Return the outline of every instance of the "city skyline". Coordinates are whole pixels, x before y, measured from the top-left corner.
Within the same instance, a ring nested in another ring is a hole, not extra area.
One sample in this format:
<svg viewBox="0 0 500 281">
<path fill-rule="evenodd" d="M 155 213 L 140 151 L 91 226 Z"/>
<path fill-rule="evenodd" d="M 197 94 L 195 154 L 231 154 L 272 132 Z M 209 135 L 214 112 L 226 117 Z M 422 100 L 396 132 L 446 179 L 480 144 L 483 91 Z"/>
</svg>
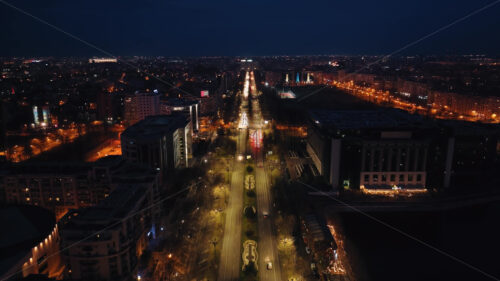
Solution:
<svg viewBox="0 0 500 281">
<path fill-rule="evenodd" d="M 496 257 L 500 249 L 500 203 L 500 0 L 455 0 L 404 2 L 394 0 L 312 1 L 157 0 L 110 2 L 48 0 L 0 0 L 0 37 L 4 39 L 0 51 L 0 281 L 343 281 L 500 280 Z"/>
</svg>

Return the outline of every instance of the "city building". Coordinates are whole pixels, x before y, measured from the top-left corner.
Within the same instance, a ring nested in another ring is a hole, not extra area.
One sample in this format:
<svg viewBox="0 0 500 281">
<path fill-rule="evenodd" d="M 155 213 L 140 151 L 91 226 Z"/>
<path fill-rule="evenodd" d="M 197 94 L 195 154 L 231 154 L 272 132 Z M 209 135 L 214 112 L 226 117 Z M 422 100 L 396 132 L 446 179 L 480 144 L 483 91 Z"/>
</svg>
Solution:
<svg viewBox="0 0 500 281">
<path fill-rule="evenodd" d="M 40 107 L 35 105 L 32 109 L 33 111 L 33 122 L 34 126 L 38 128 L 39 127 L 45 128 L 50 126 L 51 125 L 50 114 L 50 110 L 48 105 L 45 105 Z"/>
<path fill-rule="evenodd" d="M 147 164 L 152 168 L 160 171 L 163 182 L 168 172 L 178 168 L 182 168 L 189 167 L 192 156 L 192 147 L 191 122 L 187 116 L 182 114 L 178 115 L 166 115 L 150 116 L 145 119 L 126 129 L 121 135 L 121 142 L 122 156 L 126 159 L 132 162 Z"/>
<path fill-rule="evenodd" d="M 450 174 L 449 178 L 445 177 L 449 182 L 448 186 L 460 189 L 473 189 L 477 190 L 490 188 L 494 189 L 500 186 L 500 179 L 497 174 L 500 169 L 500 126 L 497 124 L 481 124 L 463 121 L 445 120 L 441 120 L 437 123 L 447 132 L 448 138 L 444 141 L 447 145 L 436 143 L 432 145 L 432 150 L 433 159 L 440 158 L 446 152 L 450 151 L 450 157 L 446 163 L 449 168 Z M 434 162 L 430 164 L 428 171 L 429 180 L 439 177 L 440 171 L 432 168 L 438 164 Z"/>
<path fill-rule="evenodd" d="M 284 80 L 282 72 L 274 71 L 266 71 L 264 81 L 265 79 L 266 86 L 274 87 L 279 84 L 282 84 Z"/>
<path fill-rule="evenodd" d="M 333 73 L 322 72 L 317 74 L 319 84 L 333 84 L 360 98 L 377 103 L 382 101 L 392 103 L 392 107 L 413 111 L 417 110 L 421 114 L 426 114 L 443 119 L 449 119 L 475 121 L 479 121 L 487 123 L 500 123 L 500 98 L 494 93 L 499 91 L 482 89 L 483 82 L 474 87 L 470 77 L 464 77 L 458 66 L 457 70 L 449 70 L 450 77 L 441 74 L 428 77 L 423 76 L 413 77 L 401 77 L 393 75 L 386 75 L 367 73 L 359 73 L 340 71 Z M 488 94 L 477 94 L 482 91 Z M 390 100 L 385 99 L 390 95 Z M 325 79 L 328 75 L 330 78 Z"/>
<path fill-rule="evenodd" d="M 112 123 L 115 116 L 115 109 L 113 105 L 113 95 L 114 94 L 102 91 L 97 94 L 97 118 L 100 120 L 110 123 Z"/>
<path fill-rule="evenodd" d="M 210 96 L 197 98 L 199 102 L 199 106 L 200 110 L 199 114 L 203 116 L 210 115 L 211 115 L 217 112 L 218 108 L 218 97 L 214 95 Z"/>
<path fill-rule="evenodd" d="M 89 63 L 117 63 L 117 59 L 115 58 L 108 58 L 102 57 L 104 58 L 91 58 L 89 59 Z"/>
<path fill-rule="evenodd" d="M 307 136 L 307 151 L 319 173 L 332 185 L 334 191 L 344 188 L 359 188 L 367 190 L 379 190 L 392 189 L 415 190 L 450 188 L 473 188 L 478 190 L 500 185 L 500 181 L 496 175 L 500 165 L 499 149 L 500 145 L 500 130 L 498 124 L 484 124 L 450 120 L 431 120 L 396 109 L 383 109 L 379 110 L 355 111 L 337 111 L 317 110 L 310 113 L 311 120 Z"/>
<path fill-rule="evenodd" d="M 120 184 L 111 195 L 98 205 L 93 207 L 71 211 L 60 221 L 61 233 L 62 260 L 65 265 L 64 277 L 73 280 L 129 280 L 136 279 L 137 273 L 138 258 L 142 255 L 148 244 L 149 240 L 154 238 L 156 234 L 156 229 L 160 206 L 157 201 L 159 195 L 155 191 L 156 187 L 151 182 L 130 182 Z M 71 246 L 77 242 L 78 246 Z"/>
<path fill-rule="evenodd" d="M 60 237 L 59 236 L 59 231 L 54 215 L 50 211 L 34 206 L 10 206 L 0 210 L 0 222 L 4 230 L 0 236 L 0 280 L 7 280 L 20 279 L 32 275 L 43 275 L 50 278 L 58 278 L 62 276 L 63 266 L 60 259 L 59 250 Z"/>
<path fill-rule="evenodd" d="M 132 125 L 146 118 L 146 117 L 160 114 L 160 97 L 157 92 L 147 93 L 142 93 L 136 92 L 135 94 L 126 96 L 124 100 L 124 119 L 127 124 Z"/>
<path fill-rule="evenodd" d="M 118 156 L 110 156 L 91 163 L 28 163 L 14 164 L 6 168 L 0 179 L 0 190 L 4 195 L 6 204 L 22 204 L 38 206 L 50 210 L 55 213 L 57 219 L 61 218 L 68 210 L 93 206 L 104 200 L 121 181 L 129 181 L 131 176 L 137 178 L 156 176 L 155 172 L 149 168 L 139 164 L 129 163 Z"/>
<path fill-rule="evenodd" d="M 306 214 L 301 220 L 300 226 L 302 234 L 302 238 L 305 244 L 310 250 L 315 258 L 316 261 L 325 268 L 332 262 L 336 260 L 336 256 L 337 246 L 336 242 L 329 230 L 324 221 L 317 216 L 313 214 Z"/>
<path fill-rule="evenodd" d="M 199 120 L 200 100 L 193 100 L 173 98 L 172 99 L 162 100 L 160 102 L 160 114 L 169 115 L 180 112 L 186 114 L 189 118 L 191 122 L 192 127 L 192 131 L 197 132 L 199 131 Z"/>
<path fill-rule="evenodd" d="M 387 189 L 395 187 L 405 189 L 422 188 L 426 187 L 428 149 L 432 139 L 440 132 L 428 124 L 421 118 L 398 110 L 374 110 L 372 111 L 311 111 L 311 125 L 308 131 L 307 150 L 320 174 L 324 176 L 332 186 L 335 192 L 341 187 L 348 188 Z"/>
</svg>

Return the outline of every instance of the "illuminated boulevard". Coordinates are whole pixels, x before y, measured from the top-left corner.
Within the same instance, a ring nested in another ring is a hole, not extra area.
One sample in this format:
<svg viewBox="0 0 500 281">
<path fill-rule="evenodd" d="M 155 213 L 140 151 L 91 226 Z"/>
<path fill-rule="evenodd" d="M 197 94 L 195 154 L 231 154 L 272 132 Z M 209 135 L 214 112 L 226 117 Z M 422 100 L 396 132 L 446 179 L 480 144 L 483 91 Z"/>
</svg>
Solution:
<svg viewBox="0 0 500 281">
<path fill-rule="evenodd" d="M 243 207 L 243 187 L 244 165 L 239 157 L 245 153 L 246 147 L 247 131 L 242 127 L 246 127 L 246 123 L 245 119 L 240 118 L 238 126 L 237 145 L 235 160 L 232 169 L 232 173 L 229 200 L 226 211 L 226 215 L 224 233 L 218 278 L 219 281 L 234 280 L 239 279 L 241 269 L 240 265 L 241 257 L 241 227 Z M 246 111 L 242 111 L 247 100 L 242 98 L 242 103 L 239 108 L 242 115 L 246 116 Z"/>
<path fill-rule="evenodd" d="M 281 280 L 281 271 L 278 256 L 276 236 L 272 227 L 272 215 L 273 211 L 271 207 L 272 203 L 268 175 L 265 169 L 265 163 L 262 150 L 263 144 L 261 130 L 264 124 L 257 96 L 257 90 L 253 72 L 246 72 L 244 86 L 241 95 L 241 102 L 238 113 L 239 117 L 238 123 L 237 148 L 232 172 L 231 185 L 231 191 L 227 210 L 218 279 L 219 281 L 238 280 L 242 269 L 241 264 L 241 251 L 242 245 L 241 234 L 242 230 L 243 198 L 244 159 L 247 155 L 246 150 L 248 143 L 252 150 L 256 166 L 256 186 L 258 229 L 258 274 L 259 280 L 270 280 L 277 281 Z M 252 113 L 248 112 L 248 102 L 251 102 Z M 250 136 L 252 141 L 248 141 Z"/>
<path fill-rule="evenodd" d="M 259 246 L 258 248 L 260 256 L 259 263 L 259 280 L 272 280 L 274 281 L 281 280 L 281 271 L 278 256 L 276 236 L 272 227 L 272 219 L 264 217 L 264 213 L 269 214 L 272 218 L 271 197 L 269 181 L 269 176 L 265 169 L 265 160 L 263 154 L 263 148 L 262 127 L 265 125 L 262 116 L 259 103 L 257 99 L 257 91 L 253 72 L 251 72 L 250 84 L 250 88 L 252 99 L 253 116 L 252 121 L 253 129 L 256 130 L 255 157 L 257 165 L 256 170 L 256 182 L 257 204 L 259 212 L 258 216 L 259 234 Z M 266 263 L 272 261 L 272 269 L 268 271 Z"/>
</svg>

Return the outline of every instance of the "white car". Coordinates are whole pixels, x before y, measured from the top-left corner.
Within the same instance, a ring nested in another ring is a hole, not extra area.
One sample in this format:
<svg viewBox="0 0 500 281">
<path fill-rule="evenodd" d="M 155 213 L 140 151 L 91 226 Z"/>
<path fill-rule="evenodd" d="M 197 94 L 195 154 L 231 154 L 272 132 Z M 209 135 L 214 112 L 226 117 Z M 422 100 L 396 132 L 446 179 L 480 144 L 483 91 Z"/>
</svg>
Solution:
<svg viewBox="0 0 500 281">
<path fill-rule="evenodd" d="M 262 213 L 264 218 L 268 218 L 269 214 L 267 211 L 263 211 Z"/>
<path fill-rule="evenodd" d="M 266 267 L 268 270 L 272 270 L 272 262 L 270 261 L 268 261 L 266 265 Z"/>
</svg>

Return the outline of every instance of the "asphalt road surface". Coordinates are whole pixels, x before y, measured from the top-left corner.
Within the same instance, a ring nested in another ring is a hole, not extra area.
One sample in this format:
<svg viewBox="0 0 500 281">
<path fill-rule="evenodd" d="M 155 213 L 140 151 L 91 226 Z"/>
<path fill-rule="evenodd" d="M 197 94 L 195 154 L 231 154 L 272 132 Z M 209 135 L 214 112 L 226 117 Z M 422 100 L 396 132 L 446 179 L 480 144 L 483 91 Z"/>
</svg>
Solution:
<svg viewBox="0 0 500 281">
<path fill-rule="evenodd" d="M 226 210 L 226 218 L 224 234 L 218 278 L 219 281 L 239 280 L 241 269 L 241 227 L 243 211 L 243 183 L 245 166 L 243 161 L 239 161 L 238 156 L 245 156 L 248 139 L 248 127 L 255 129 L 261 128 L 262 124 L 264 124 L 258 103 L 255 99 L 256 87 L 252 73 L 247 73 L 246 78 L 247 82 L 242 93 L 242 101 L 239 112 L 240 117 L 238 133 L 237 148 L 231 181 L 231 190 L 227 209 Z M 270 189 L 268 182 L 268 177 L 263 164 L 264 159 L 261 148 L 255 156 L 256 164 L 256 186 L 258 217 L 259 235 L 258 246 L 259 280 L 264 281 L 281 281 L 281 271 L 278 257 L 276 237 L 272 222 L 272 203 Z M 246 110 L 249 101 L 245 96 L 250 97 L 249 99 L 254 99 L 252 105 L 252 117 L 249 123 L 247 118 L 249 114 Z M 269 260 L 272 264 L 272 269 L 267 269 L 267 263 Z M 266 219 L 263 214 L 266 211 L 270 216 Z M 252 95 L 248 95 L 249 88 Z"/>
<path fill-rule="evenodd" d="M 241 228 L 243 209 L 243 195 L 244 161 L 240 161 L 238 156 L 245 155 L 248 134 L 246 128 L 238 129 L 237 144 L 237 149 L 234 164 L 232 167 L 232 172 L 229 201 L 226 210 L 226 216 L 224 234 L 222 245 L 220 264 L 219 266 L 218 281 L 231 281 L 239 279 L 241 270 Z M 242 109 L 240 105 L 240 114 Z"/>
<path fill-rule="evenodd" d="M 259 232 L 259 241 L 258 245 L 259 259 L 259 280 L 264 281 L 281 281 L 281 271 L 278 257 L 276 236 L 273 229 L 272 218 L 272 203 L 266 170 L 262 167 L 258 167 L 256 170 L 256 181 L 257 203 L 259 214 L 258 218 Z M 268 271 L 266 261 L 270 261 L 272 264 L 272 269 Z M 265 218 L 262 213 L 267 212 L 270 216 Z"/>
<path fill-rule="evenodd" d="M 263 151 L 263 142 L 257 150 L 255 155 L 256 167 L 256 187 L 257 199 L 259 242 L 258 240 L 259 266 L 259 280 L 264 281 L 281 281 L 281 270 L 278 255 L 276 236 L 274 229 L 273 219 L 272 196 L 271 194 L 268 175 L 265 169 Z M 252 114 L 253 118 L 251 126 L 255 129 L 262 129 L 264 122 L 258 101 L 256 95 L 257 88 L 253 79 L 253 74 L 251 73 L 250 85 L 252 101 Z M 267 269 L 267 262 L 272 262 L 272 269 Z M 263 215 L 265 213 L 269 214 L 267 218 Z"/>
</svg>

